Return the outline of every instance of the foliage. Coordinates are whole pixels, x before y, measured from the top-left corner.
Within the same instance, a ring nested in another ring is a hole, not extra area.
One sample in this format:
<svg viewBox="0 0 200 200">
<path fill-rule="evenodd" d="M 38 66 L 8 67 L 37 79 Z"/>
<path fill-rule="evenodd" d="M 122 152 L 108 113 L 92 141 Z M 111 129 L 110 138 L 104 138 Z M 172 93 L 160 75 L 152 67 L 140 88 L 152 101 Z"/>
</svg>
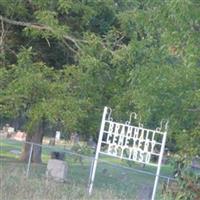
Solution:
<svg viewBox="0 0 200 200">
<path fill-rule="evenodd" d="M 78 120 L 81 116 L 81 112 L 80 107 L 85 103 L 81 100 L 75 102 L 74 92 L 73 88 L 76 86 L 68 79 L 67 75 L 72 72 L 70 67 L 61 71 L 54 71 L 54 69 L 47 67 L 44 63 L 38 62 L 33 63 L 31 57 L 31 49 L 23 49 L 18 56 L 18 61 L 17 65 L 12 66 L 9 72 L 16 74 L 13 78 L 7 85 L 4 89 L 1 98 L 1 113 L 5 115 L 25 118 L 27 132 L 34 132 L 38 124 L 43 120 L 55 126 L 61 126 L 56 128 L 62 128 L 66 129 L 70 131 L 74 130 Z M 65 72 L 66 76 L 62 76 Z M 71 85 L 69 84 L 73 84 L 73 87 Z"/>
<path fill-rule="evenodd" d="M 81 155 L 91 156 L 93 153 L 93 152 L 90 147 L 89 147 L 86 145 L 85 145 L 76 144 L 72 146 L 71 149 L 73 151 Z"/>
<path fill-rule="evenodd" d="M 189 199 L 193 200 L 199 199 L 200 195 L 200 184 L 199 186 L 200 177 L 198 173 L 198 168 L 196 172 L 195 170 L 191 165 L 191 161 L 192 163 L 191 157 L 188 158 L 185 153 L 184 155 L 183 155 L 176 155 L 173 159 L 174 166 L 175 172 L 176 182 L 171 186 L 169 185 L 165 195 L 167 200 L 168 199 L 170 195 L 172 199 L 180 200 L 182 199 L 184 200 Z"/>
<path fill-rule="evenodd" d="M 97 137 L 102 110 L 105 105 L 112 107 L 116 114 L 118 119 L 127 120 L 128 112 L 135 111 L 140 115 L 142 120 L 146 126 L 154 128 L 158 126 L 160 119 L 170 119 L 167 146 L 180 155 L 186 155 L 187 159 L 199 154 L 199 139 L 200 66 L 199 35 L 200 27 L 199 2 L 194 0 L 159 1 L 155 0 L 149 1 L 142 1 L 136 0 L 130 1 L 108 0 L 99 1 L 85 0 L 81 1 L 75 0 L 46 0 L 10 1 L 0 1 L 1 23 L 1 44 L 0 56 L 1 60 L 0 77 L 0 102 L 1 120 L 17 120 L 21 119 L 29 132 L 37 132 L 37 128 L 42 121 L 46 126 L 73 131 L 78 131 L 87 138 L 92 135 Z"/>
</svg>

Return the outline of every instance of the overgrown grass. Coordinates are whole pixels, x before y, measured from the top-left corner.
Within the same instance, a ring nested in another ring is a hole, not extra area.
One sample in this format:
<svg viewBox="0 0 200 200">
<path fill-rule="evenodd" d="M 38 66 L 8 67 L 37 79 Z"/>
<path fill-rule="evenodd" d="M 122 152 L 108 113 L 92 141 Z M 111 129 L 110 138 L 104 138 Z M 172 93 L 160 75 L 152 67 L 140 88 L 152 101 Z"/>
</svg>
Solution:
<svg viewBox="0 0 200 200">
<path fill-rule="evenodd" d="M 27 164 L 18 161 L 17 159 L 18 155 L 14 155 L 9 151 L 14 150 L 21 150 L 21 142 L 6 140 L 1 140 L 1 153 L 0 157 L 1 167 L 0 173 L 1 177 L 1 187 L 2 199 L 24 200 L 27 199 L 62 199 L 89 199 L 86 188 L 88 183 L 88 179 L 90 171 L 91 159 L 84 156 L 82 164 L 77 160 L 75 155 L 67 153 L 65 160 L 68 166 L 68 172 L 67 183 L 46 182 L 45 174 L 47 161 L 50 157 L 50 153 L 52 150 L 46 146 L 44 146 L 42 152 L 43 152 L 42 157 L 44 162 L 41 164 L 31 164 L 29 179 L 25 178 Z M 152 189 L 155 177 L 147 174 L 143 174 L 111 165 L 100 160 L 98 164 L 94 186 L 94 192 L 90 199 L 140 199 L 136 198 L 142 194 L 140 193 L 148 193 Z M 107 157 L 103 157 L 103 159 L 111 163 L 120 164 L 127 166 L 126 162 L 120 160 Z M 132 168 L 151 172 L 155 172 L 155 168 L 149 167 L 147 166 L 142 169 L 140 165 L 133 164 Z M 170 165 L 165 165 L 162 169 L 162 175 L 171 175 L 171 169 Z M 161 192 L 163 180 L 161 178 L 159 185 L 157 199 L 161 200 Z M 54 149 L 61 150 L 59 146 Z"/>
<path fill-rule="evenodd" d="M 1 191 L 1 199 L 4 200 L 59 200 L 66 200 L 85 199 L 89 199 L 86 190 L 85 186 L 80 183 L 75 182 L 71 181 L 66 183 L 60 183 L 53 181 L 49 181 L 43 176 L 40 177 L 36 176 L 32 176 L 26 179 L 24 172 L 24 163 L 14 162 L 5 165 L 1 163 L 0 175 L 1 179 L 1 183 L 0 187 Z M 102 191 L 97 189 L 93 194 L 92 199 L 118 199 L 117 195 L 115 195 L 112 191 L 106 190 Z"/>
</svg>

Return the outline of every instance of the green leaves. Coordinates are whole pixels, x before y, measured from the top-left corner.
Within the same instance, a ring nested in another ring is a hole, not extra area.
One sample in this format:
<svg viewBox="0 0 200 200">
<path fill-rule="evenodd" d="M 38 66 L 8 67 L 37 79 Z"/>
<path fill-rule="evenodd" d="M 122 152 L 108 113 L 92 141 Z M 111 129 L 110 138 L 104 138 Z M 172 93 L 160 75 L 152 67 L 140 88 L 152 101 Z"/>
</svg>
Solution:
<svg viewBox="0 0 200 200">
<path fill-rule="evenodd" d="M 199 45 L 200 17 L 199 13 L 200 5 L 197 1 L 189 0 L 159 1 L 155 0 L 149 1 L 134 0 L 130 1 L 104 0 L 99 1 L 89 0 L 32 0 L 30 1 L 0 1 L 0 10 L 3 15 L 3 20 L 1 40 L 2 48 L 0 53 L 3 57 L 5 67 L 0 67 L 0 108 L 1 118 L 23 118 L 27 130 L 31 133 L 37 130 L 41 121 L 48 126 L 52 128 L 58 127 L 66 131 L 78 131 L 86 136 L 92 135 L 96 137 L 99 127 L 102 111 L 105 105 L 112 107 L 118 119 L 126 121 L 129 112 L 136 111 L 141 117 L 141 121 L 154 129 L 163 118 L 170 119 L 168 145 L 172 151 L 177 151 L 181 156 L 186 154 L 191 157 L 198 153 L 200 148 L 197 143 L 199 139 L 200 71 L 200 56 Z"/>
<path fill-rule="evenodd" d="M 32 47 L 27 48 L 29 49 L 22 48 L 20 52 L 17 56 L 18 62 L 19 67 L 22 68 L 27 68 L 31 67 L 32 63 L 33 65 L 32 61 L 32 57 L 33 55 L 32 51 Z"/>
<path fill-rule="evenodd" d="M 68 14 L 68 13 L 71 8 L 73 4 L 73 1 L 71 0 L 59 0 L 58 3 L 58 10 L 63 14 Z"/>
<path fill-rule="evenodd" d="M 62 25 L 60 24 L 58 19 L 57 18 L 57 13 L 53 11 L 45 10 L 35 11 L 35 16 L 37 20 L 37 21 L 40 25 L 39 24 L 37 28 L 37 25 L 34 26 L 25 28 L 24 30 L 26 33 L 31 35 L 35 37 L 38 36 L 42 36 L 42 37 L 47 39 L 50 38 L 63 39 L 64 35 L 65 35 L 69 32 L 69 28 L 65 25 Z M 34 27 L 36 26 L 36 28 Z"/>
<path fill-rule="evenodd" d="M 24 17 L 24 15 L 27 15 L 27 10 L 25 5 L 22 0 L 16 0 L 18 1 L 12 0 L 8 0 L 10 1 L 0 1 L 0 11 L 1 13 L 6 15 L 7 16 L 12 15 L 20 17 Z"/>
<path fill-rule="evenodd" d="M 9 115 L 14 118 L 22 114 L 26 116 L 26 124 L 25 126 L 28 132 L 32 133 L 37 128 L 39 123 L 43 120 L 47 121 L 49 123 L 53 126 L 57 125 L 59 120 L 62 126 L 62 127 L 71 131 L 76 129 L 78 123 L 78 119 L 82 117 L 82 113 L 81 106 L 84 102 L 84 101 L 76 99 L 74 92 L 75 83 L 73 84 L 74 79 L 67 78 L 67 76 L 63 76 L 62 70 L 57 72 L 48 67 L 43 63 L 36 63 L 32 61 L 31 54 L 32 56 L 31 48 L 27 49 L 22 49 L 18 56 L 18 62 L 17 66 L 13 67 L 13 72 L 12 70 L 8 71 L 4 70 L 1 71 L 2 77 L 6 75 L 6 73 L 15 73 L 15 75 L 11 81 L 3 87 L 3 92 L 0 96 L 1 107 L 1 111 L 2 115 Z M 69 76 L 74 76 L 73 71 L 69 68 L 63 72 L 72 74 Z"/>
<path fill-rule="evenodd" d="M 198 110 L 200 98 L 199 91 L 200 74 L 199 69 L 199 4 L 191 0 L 179 1 L 141 1 L 137 0 L 131 1 L 96 1 L 60 0 L 56 1 L 50 0 L 32 0 L 25 3 L 1 3 L 2 7 L 10 11 L 7 16 L 11 19 L 8 24 L 21 25 L 13 27 L 13 31 L 5 41 L 14 46 L 28 46 L 17 53 L 16 59 L 11 59 L 8 51 L 4 51 L 5 59 L 16 64 L 0 71 L 0 81 L 2 90 L 1 101 L 4 108 L 3 113 L 9 112 L 12 116 L 25 112 L 27 117 L 37 119 L 44 117 L 52 124 L 56 124 L 59 118 L 63 125 L 70 121 L 66 127 L 81 129 L 85 132 L 90 129 L 90 134 L 97 131 L 102 108 L 106 105 L 112 106 L 121 119 L 125 117 L 127 111 L 138 111 L 142 117 L 142 121 L 153 127 L 157 126 L 162 118 L 167 118 L 171 119 L 170 128 L 171 132 L 181 133 L 183 129 L 189 131 L 197 127 L 199 122 Z M 24 8 L 22 21 L 13 14 L 15 5 Z M 18 48 L 10 46 L 8 47 L 17 52 Z M 24 26 L 26 35 L 22 34 Z M 82 124 L 78 124 L 79 119 Z"/>
</svg>

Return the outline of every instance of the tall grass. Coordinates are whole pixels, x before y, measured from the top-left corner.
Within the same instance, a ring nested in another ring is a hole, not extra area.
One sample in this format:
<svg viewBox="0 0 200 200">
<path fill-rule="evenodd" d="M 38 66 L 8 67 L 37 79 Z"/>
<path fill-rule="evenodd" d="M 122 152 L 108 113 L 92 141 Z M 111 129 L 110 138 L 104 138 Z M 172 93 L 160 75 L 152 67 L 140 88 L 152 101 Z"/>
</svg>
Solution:
<svg viewBox="0 0 200 200">
<path fill-rule="evenodd" d="M 112 191 L 104 189 L 105 190 L 95 190 L 91 198 L 88 195 L 85 186 L 72 181 L 64 183 L 59 183 L 52 180 L 47 180 L 44 176 L 38 177 L 34 177 L 32 176 L 27 179 L 24 173 L 24 165 L 21 163 L 10 163 L 6 166 L 1 163 L 0 174 L 0 192 L 1 190 L 0 199 L 3 200 L 59 200 L 72 200 L 97 199 L 118 199 L 117 195 L 112 192 Z"/>
<path fill-rule="evenodd" d="M 141 200 L 141 196 L 144 194 L 148 195 L 147 193 L 152 190 L 155 176 L 140 173 L 110 164 L 110 163 L 123 164 L 125 167 L 127 163 L 120 160 L 115 160 L 112 158 L 102 157 L 106 162 L 99 160 L 94 185 L 94 191 L 92 197 L 88 197 L 86 190 L 90 171 L 91 159 L 83 156 L 81 164 L 75 155 L 66 152 L 65 161 L 68 167 L 68 172 L 67 183 L 58 183 L 51 181 L 47 181 L 45 175 L 48 160 L 52 149 L 44 145 L 42 151 L 42 156 L 43 164 L 37 164 L 31 163 L 31 166 L 28 179 L 24 176 L 27 168 L 27 164 L 23 163 L 18 160 L 19 155 L 14 155 L 11 150 L 19 150 L 22 148 L 22 144 L 18 142 L 7 140 L 0 140 L 0 185 L 1 193 L 0 200 L 24 200 L 29 199 L 44 200 L 81 199 L 130 199 Z M 162 168 L 162 175 L 171 175 L 171 167 L 165 164 Z M 163 179 L 160 179 L 157 194 L 157 200 L 161 200 L 161 194 Z M 155 173 L 155 169 L 147 166 L 141 170 Z M 141 165 L 133 164 L 133 169 L 141 169 Z"/>
</svg>

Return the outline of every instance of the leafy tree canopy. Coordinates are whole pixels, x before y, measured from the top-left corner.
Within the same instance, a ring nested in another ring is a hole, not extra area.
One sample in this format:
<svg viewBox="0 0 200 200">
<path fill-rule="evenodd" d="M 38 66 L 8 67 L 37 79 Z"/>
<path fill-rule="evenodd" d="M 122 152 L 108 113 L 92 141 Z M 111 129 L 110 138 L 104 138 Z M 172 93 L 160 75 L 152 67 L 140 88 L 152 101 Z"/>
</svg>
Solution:
<svg viewBox="0 0 200 200">
<path fill-rule="evenodd" d="M 130 1 L 110 0 L 95 1 L 91 0 L 42 0 L 10 1 L 0 1 L 1 23 L 1 65 L 0 72 L 1 90 L 0 99 L 1 119 L 23 117 L 25 126 L 33 130 L 42 119 L 52 126 L 60 125 L 71 130 L 77 130 L 86 136 L 97 134 L 103 106 L 108 105 L 114 109 L 119 119 L 126 119 L 129 112 L 134 111 L 138 112 L 145 123 L 151 127 L 157 127 L 161 118 L 170 119 L 169 140 L 168 145 L 170 146 L 172 138 L 187 135 L 199 132 L 200 72 L 199 48 L 200 40 L 199 34 L 200 28 L 199 2 L 194 0 L 158 1 L 144 1 L 134 0 Z"/>
</svg>

